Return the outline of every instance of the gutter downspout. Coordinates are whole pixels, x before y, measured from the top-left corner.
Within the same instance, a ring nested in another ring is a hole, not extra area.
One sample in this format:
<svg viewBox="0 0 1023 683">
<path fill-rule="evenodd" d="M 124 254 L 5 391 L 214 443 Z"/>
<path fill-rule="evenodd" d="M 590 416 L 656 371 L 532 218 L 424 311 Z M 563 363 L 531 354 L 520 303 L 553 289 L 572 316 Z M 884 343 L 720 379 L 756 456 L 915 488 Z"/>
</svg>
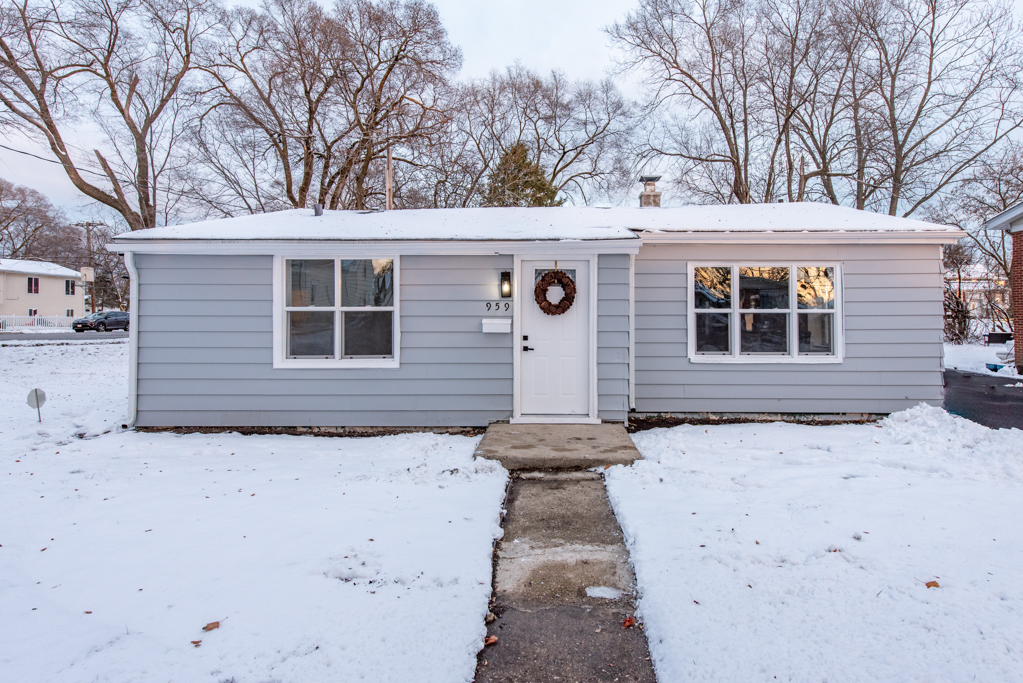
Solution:
<svg viewBox="0 0 1023 683">
<path fill-rule="evenodd" d="M 137 403 L 138 367 L 139 301 L 138 294 L 139 286 L 138 273 L 135 265 L 133 252 L 125 252 L 124 261 L 130 277 L 129 286 L 129 390 L 129 421 L 126 425 L 128 429 L 134 429 L 137 416 Z"/>
<path fill-rule="evenodd" d="M 634 411 L 636 406 L 635 399 L 635 282 L 635 264 L 636 254 L 631 254 L 630 258 L 629 281 L 629 398 L 629 407 L 630 411 Z"/>
</svg>

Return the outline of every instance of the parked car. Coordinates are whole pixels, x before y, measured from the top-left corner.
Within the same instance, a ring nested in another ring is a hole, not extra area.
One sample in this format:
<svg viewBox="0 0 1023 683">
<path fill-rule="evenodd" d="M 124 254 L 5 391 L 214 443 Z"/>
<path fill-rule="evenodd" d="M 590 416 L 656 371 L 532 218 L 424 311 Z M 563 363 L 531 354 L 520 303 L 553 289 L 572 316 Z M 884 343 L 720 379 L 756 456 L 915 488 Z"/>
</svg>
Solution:
<svg viewBox="0 0 1023 683">
<path fill-rule="evenodd" d="M 91 314 L 85 317 L 73 320 L 72 327 L 75 332 L 83 332 L 87 330 L 93 330 L 99 332 L 104 332 L 108 330 L 123 329 L 126 331 L 129 329 L 129 313 L 122 311 L 105 311 Z"/>
</svg>

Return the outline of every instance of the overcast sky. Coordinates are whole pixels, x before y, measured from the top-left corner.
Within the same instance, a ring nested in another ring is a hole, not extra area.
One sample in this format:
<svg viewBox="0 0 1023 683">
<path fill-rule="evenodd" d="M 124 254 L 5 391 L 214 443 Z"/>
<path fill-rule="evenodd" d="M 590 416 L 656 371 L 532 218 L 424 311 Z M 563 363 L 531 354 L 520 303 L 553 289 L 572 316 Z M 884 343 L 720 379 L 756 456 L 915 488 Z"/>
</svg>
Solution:
<svg viewBox="0 0 1023 683">
<path fill-rule="evenodd" d="M 480 77 L 518 61 L 527 67 L 544 73 L 556 68 L 574 79 L 600 79 L 613 66 L 613 54 L 602 28 L 625 16 L 635 3 L 630 0 L 509 0 L 503 2 L 489 2 L 478 0 L 434 0 L 452 42 L 463 50 L 462 77 Z M 0 177 L 42 191 L 55 203 L 74 213 L 86 203 L 84 198 L 70 183 L 59 166 L 0 149 Z M 24 139 L 10 138 L 3 142 L 11 147 L 49 157 L 48 151 Z M 636 88 L 629 82 L 618 79 L 626 94 L 635 96 Z M 76 146 L 88 148 L 88 141 L 68 140 Z M 236 4 L 258 6 L 258 0 L 244 0 Z"/>
</svg>

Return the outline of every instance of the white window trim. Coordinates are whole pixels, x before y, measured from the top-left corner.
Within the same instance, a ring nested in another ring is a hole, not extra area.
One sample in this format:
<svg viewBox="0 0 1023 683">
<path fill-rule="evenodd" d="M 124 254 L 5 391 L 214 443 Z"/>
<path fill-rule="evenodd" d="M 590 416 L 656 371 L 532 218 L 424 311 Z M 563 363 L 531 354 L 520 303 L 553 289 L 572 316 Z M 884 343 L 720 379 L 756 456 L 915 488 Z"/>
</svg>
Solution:
<svg viewBox="0 0 1023 683">
<path fill-rule="evenodd" d="M 295 359 L 286 357 L 287 341 L 287 330 L 285 308 L 286 261 L 300 259 L 323 259 L 329 256 L 319 253 L 296 253 L 274 256 L 273 273 L 273 369 L 315 369 L 398 368 L 400 364 L 400 260 L 398 255 L 379 254 L 369 255 L 349 255 L 339 251 L 328 258 L 357 259 L 387 259 L 393 261 L 393 310 L 392 347 L 394 354 L 393 358 L 379 359 L 356 358 L 322 359 Z M 335 333 L 340 322 L 335 315 Z"/>
<path fill-rule="evenodd" d="M 844 277 L 841 264 L 809 260 L 797 262 L 783 262 L 751 259 L 740 261 L 687 262 L 687 356 L 690 363 L 747 364 L 836 364 L 844 362 L 844 317 L 843 312 L 844 288 L 843 283 Z M 758 266 L 785 267 L 792 269 L 809 266 L 833 267 L 835 271 L 834 355 L 798 355 L 798 313 L 813 311 L 797 309 L 795 296 L 796 278 L 790 277 L 790 300 L 794 307 L 785 311 L 790 314 L 789 327 L 790 353 L 782 355 L 739 355 L 739 332 L 735 317 L 737 313 L 738 285 L 737 268 Z M 732 267 L 732 307 L 729 313 L 731 319 L 730 330 L 733 353 L 728 355 L 696 354 L 696 318 L 694 278 L 696 267 Z"/>
</svg>

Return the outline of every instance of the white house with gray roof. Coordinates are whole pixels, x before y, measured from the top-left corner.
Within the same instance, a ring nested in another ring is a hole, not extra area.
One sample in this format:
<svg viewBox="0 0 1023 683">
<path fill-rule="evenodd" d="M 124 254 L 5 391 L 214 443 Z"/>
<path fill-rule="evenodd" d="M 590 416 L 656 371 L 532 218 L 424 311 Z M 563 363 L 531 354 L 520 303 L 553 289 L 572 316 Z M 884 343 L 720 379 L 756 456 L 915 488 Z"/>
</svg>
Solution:
<svg viewBox="0 0 1023 683">
<path fill-rule="evenodd" d="M 720 413 L 879 414 L 942 400 L 942 246 L 962 237 L 958 229 L 822 204 L 658 208 L 483 208 L 374 212 L 293 210 L 120 234 L 108 248 L 124 254 L 132 278 L 131 391 L 137 426 L 483 426 L 493 421 L 586 423 L 627 420 L 629 413 Z"/>
</svg>

